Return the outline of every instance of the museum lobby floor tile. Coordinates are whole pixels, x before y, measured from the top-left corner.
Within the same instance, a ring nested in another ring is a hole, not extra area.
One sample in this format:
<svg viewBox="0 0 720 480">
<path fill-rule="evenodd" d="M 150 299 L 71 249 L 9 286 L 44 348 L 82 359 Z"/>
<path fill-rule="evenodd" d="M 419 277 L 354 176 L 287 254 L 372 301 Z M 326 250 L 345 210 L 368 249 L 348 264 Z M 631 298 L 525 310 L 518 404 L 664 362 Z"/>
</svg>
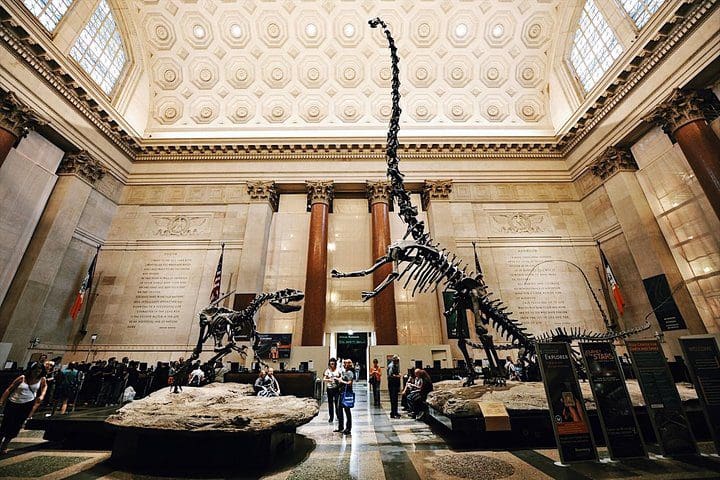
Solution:
<svg viewBox="0 0 720 480">
<path fill-rule="evenodd" d="M 668 480 L 720 478 L 720 458 L 709 456 L 696 457 L 685 461 L 658 458 L 610 463 L 578 464 L 568 467 L 555 465 L 558 458 L 556 449 L 496 451 L 457 447 L 457 442 L 449 441 L 440 425 L 431 426 L 406 417 L 397 420 L 389 418 L 389 404 L 386 397 L 380 409 L 368 405 L 365 385 L 357 387 L 358 400 L 353 412 L 353 433 L 349 437 L 333 432 L 335 425 L 328 423 L 327 409 L 324 403 L 317 418 L 299 429 L 296 453 L 280 460 L 270 472 L 214 471 L 210 468 L 203 472 L 173 471 L 170 465 L 159 465 L 154 472 L 127 472 L 118 470 L 109 461 L 110 453 L 106 451 L 66 450 L 41 438 L 41 432 L 25 431 L 12 443 L 10 452 L 0 459 L 0 478 L 25 478 L 87 480 L 166 480 L 178 478 L 219 479 L 242 478 L 272 480 L 348 480 L 352 479 L 383 480 L 518 480 L 522 479 L 543 480 L 553 478 L 566 480 L 613 479 Z M 702 444 L 703 451 L 712 452 L 711 444 Z M 601 459 L 607 457 L 606 449 L 600 448 Z"/>
</svg>

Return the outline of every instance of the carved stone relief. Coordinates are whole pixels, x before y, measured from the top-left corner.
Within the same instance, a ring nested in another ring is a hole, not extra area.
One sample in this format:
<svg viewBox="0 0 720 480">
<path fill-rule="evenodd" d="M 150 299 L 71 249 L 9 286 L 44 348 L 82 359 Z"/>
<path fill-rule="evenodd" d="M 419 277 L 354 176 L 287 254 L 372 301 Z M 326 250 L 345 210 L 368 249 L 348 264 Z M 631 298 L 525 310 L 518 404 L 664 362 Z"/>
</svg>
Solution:
<svg viewBox="0 0 720 480">
<path fill-rule="evenodd" d="M 192 236 L 207 232 L 211 215 L 207 214 L 203 215 L 171 215 L 167 216 L 155 215 L 153 219 L 156 229 L 154 233 L 155 236 L 185 237 Z"/>
<path fill-rule="evenodd" d="M 493 228 L 496 233 L 511 234 L 524 234 L 553 233 L 552 223 L 547 212 L 532 212 L 510 211 L 494 212 L 490 214 L 493 224 Z"/>
</svg>

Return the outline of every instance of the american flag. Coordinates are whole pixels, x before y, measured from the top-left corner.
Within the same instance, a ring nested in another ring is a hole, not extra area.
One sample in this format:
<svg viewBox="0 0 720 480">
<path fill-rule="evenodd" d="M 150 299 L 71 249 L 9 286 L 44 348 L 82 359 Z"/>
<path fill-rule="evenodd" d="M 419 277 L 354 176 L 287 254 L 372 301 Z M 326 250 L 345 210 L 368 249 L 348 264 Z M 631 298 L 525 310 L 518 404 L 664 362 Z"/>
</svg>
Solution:
<svg viewBox="0 0 720 480">
<path fill-rule="evenodd" d="M 224 242 L 221 247 L 221 254 L 218 263 L 214 279 L 213 287 L 210 296 L 210 303 L 215 302 L 220 296 L 222 269 L 224 250 Z"/>
<path fill-rule="evenodd" d="M 70 310 L 70 315 L 73 320 L 76 319 L 84 303 L 86 293 L 91 290 L 94 273 L 100 248 L 100 246 L 98 246 L 94 257 L 91 263 L 84 279 L 81 285 L 75 300 Z"/>
</svg>

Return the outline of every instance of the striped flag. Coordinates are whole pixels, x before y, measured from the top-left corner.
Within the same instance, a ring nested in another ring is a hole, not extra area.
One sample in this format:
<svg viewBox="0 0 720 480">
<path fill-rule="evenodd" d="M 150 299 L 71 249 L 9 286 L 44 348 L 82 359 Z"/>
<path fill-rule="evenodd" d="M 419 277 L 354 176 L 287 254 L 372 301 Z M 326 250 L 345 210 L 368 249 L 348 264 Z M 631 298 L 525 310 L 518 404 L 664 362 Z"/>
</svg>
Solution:
<svg viewBox="0 0 720 480">
<path fill-rule="evenodd" d="M 215 302 L 220 296 L 222 269 L 224 250 L 224 242 L 221 247 L 221 254 L 218 263 L 215 276 L 214 281 L 213 287 L 210 296 L 210 303 Z"/>
<path fill-rule="evenodd" d="M 84 303 L 86 293 L 90 291 L 92 287 L 92 282 L 99 252 L 101 246 L 98 246 L 94 257 L 90 265 L 87 273 L 81 285 L 76 298 L 70 310 L 70 315 L 73 320 L 76 319 Z"/>
<path fill-rule="evenodd" d="M 598 245 L 600 252 L 602 262 L 606 277 L 607 283 L 616 304 L 618 313 L 622 316 L 624 313 L 624 308 L 625 302 L 618 283 L 607 259 L 603 251 Z"/>
</svg>

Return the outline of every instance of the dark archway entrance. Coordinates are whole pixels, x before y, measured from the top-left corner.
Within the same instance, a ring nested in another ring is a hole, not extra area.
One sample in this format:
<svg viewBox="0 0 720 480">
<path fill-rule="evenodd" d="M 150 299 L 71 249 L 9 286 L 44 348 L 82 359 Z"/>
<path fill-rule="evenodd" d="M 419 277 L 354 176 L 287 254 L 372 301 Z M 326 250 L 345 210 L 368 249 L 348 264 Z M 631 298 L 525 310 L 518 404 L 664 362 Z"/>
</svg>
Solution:
<svg viewBox="0 0 720 480">
<path fill-rule="evenodd" d="M 337 333 L 337 356 L 342 359 L 349 358 L 356 364 L 356 371 L 359 375 L 359 380 L 366 380 L 367 376 L 367 359 L 368 333 L 364 332 L 354 333 Z"/>
</svg>

